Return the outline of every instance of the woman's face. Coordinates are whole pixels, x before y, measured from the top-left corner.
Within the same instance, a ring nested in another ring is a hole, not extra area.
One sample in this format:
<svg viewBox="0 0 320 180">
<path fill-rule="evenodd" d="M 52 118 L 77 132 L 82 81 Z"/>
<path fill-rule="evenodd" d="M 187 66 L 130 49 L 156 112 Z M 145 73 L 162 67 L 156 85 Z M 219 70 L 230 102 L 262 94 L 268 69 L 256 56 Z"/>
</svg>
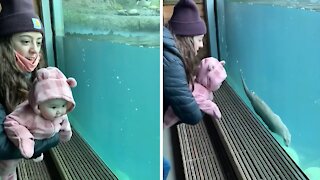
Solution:
<svg viewBox="0 0 320 180">
<path fill-rule="evenodd" d="M 203 47 L 203 39 L 204 35 L 196 35 L 198 36 L 194 36 L 193 39 L 194 43 L 195 55 L 197 55 L 199 49 Z"/>
<path fill-rule="evenodd" d="M 38 56 L 41 49 L 42 41 L 43 38 L 41 33 L 39 32 L 24 32 L 22 33 L 17 33 L 13 35 L 12 40 L 13 48 L 20 54 L 26 58 L 30 60 L 34 60 Z"/>
</svg>

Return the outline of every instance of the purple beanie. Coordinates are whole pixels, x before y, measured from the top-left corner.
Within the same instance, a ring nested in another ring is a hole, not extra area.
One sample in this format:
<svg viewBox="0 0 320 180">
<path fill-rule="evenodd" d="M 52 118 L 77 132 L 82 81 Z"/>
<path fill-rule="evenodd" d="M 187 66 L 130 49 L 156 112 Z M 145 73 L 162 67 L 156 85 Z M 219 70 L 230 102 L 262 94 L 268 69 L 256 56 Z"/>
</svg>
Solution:
<svg viewBox="0 0 320 180">
<path fill-rule="evenodd" d="M 33 4 L 33 0 L 0 0 L 0 6 L 2 9 L 0 8 L 0 37 L 6 36 L 7 35 L 11 35 L 15 33 L 26 32 L 39 32 L 43 34 L 43 27 L 39 18 L 35 12 L 34 9 Z"/>
<path fill-rule="evenodd" d="M 193 36 L 206 34 L 206 26 L 203 20 L 201 19 L 197 6 L 193 0 L 181 0 L 175 5 L 174 9 L 173 14 L 169 22 L 170 29 L 172 30 L 174 34 L 184 36 Z"/>
</svg>

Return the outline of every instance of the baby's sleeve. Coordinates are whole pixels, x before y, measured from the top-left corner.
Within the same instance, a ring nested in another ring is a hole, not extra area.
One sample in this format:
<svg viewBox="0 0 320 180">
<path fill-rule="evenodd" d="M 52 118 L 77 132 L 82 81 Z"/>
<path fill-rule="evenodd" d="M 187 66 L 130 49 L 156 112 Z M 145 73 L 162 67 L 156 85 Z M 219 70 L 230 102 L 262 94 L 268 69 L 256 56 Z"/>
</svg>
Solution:
<svg viewBox="0 0 320 180">
<path fill-rule="evenodd" d="M 70 123 L 67 116 L 65 116 L 65 117 L 61 124 L 61 128 L 59 134 L 60 132 L 60 139 L 62 142 L 66 142 L 70 140 L 72 135 L 72 132 Z"/>
<path fill-rule="evenodd" d="M 18 117 L 14 116 L 13 116 L 9 114 L 6 118 L 4 122 L 4 129 L 8 137 L 14 144 L 16 146 L 20 149 L 21 154 L 26 158 L 31 158 L 34 152 L 34 137 L 26 127 L 20 124 L 16 118 Z"/>
</svg>

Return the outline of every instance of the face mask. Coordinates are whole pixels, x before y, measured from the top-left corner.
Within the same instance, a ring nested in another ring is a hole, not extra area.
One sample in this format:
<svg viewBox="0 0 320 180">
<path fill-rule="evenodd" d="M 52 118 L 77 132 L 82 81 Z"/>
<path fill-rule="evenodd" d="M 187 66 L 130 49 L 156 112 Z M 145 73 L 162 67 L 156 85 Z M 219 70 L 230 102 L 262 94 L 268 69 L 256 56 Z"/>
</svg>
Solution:
<svg viewBox="0 0 320 180">
<path fill-rule="evenodd" d="M 27 72 L 31 72 L 36 68 L 38 64 L 40 59 L 40 55 L 38 55 L 35 59 L 31 61 L 26 58 L 17 52 L 15 50 L 16 62 L 17 64 L 22 71 Z"/>
</svg>

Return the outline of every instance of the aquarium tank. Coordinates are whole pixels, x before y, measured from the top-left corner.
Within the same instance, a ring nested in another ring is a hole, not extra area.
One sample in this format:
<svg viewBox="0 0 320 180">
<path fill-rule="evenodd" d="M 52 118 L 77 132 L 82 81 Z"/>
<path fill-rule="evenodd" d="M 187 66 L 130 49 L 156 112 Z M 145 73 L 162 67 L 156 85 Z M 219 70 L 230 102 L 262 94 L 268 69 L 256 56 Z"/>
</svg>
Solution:
<svg viewBox="0 0 320 180">
<path fill-rule="evenodd" d="M 55 45 L 57 53 L 57 66 L 65 72 L 68 77 L 73 77 L 78 81 L 78 86 L 73 91 L 76 104 L 76 108 L 69 116 L 72 126 L 86 141 L 104 162 L 120 180 L 159 179 L 160 159 L 160 129 L 159 125 L 160 117 L 160 36 L 160 0 L 153 0 L 54 0 L 53 5 L 54 13 Z"/>
<path fill-rule="evenodd" d="M 261 98 L 281 119 L 290 132 L 291 136 L 290 146 L 286 146 L 282 137 L 270 131 L 275 138 L 291 157 L 310 179 L 315 180 L 320 179 L 320 159 L 319 155 L 320 145 L 319 136 L 320 138 L 320 87 L 318 83 L 320 79 L 320 73 L 319 69 L 320 65 L 320 22 L 320 1 L 316 0 L 223 0 L 218 0 L 216 4 L 217 8 L 217 19 L 218 49 L 220 59 L 226 61 L 226 68 L 228 75 L 227 81 L 252 110 L 254 110 L 244 92 L 241 81 L 241 74 L 249 89 Z"/>
</svg>

